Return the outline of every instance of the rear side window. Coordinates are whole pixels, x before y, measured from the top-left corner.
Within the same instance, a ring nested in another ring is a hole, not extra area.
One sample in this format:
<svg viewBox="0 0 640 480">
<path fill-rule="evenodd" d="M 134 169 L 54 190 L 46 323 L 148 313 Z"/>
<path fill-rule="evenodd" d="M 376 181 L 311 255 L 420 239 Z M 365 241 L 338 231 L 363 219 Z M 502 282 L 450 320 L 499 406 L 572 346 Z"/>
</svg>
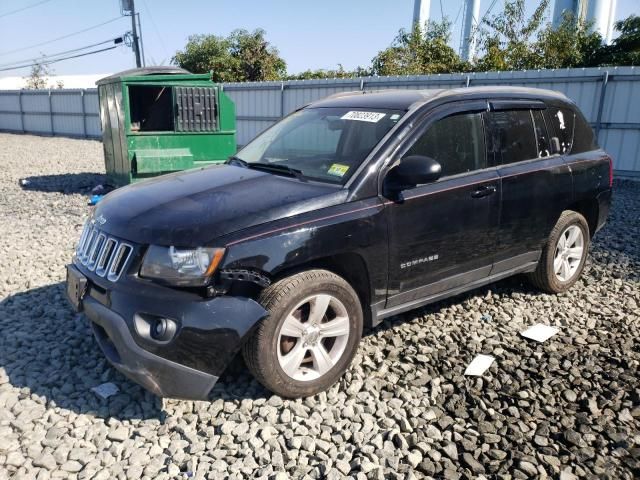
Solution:
<svg viewBox="0 0 640 480">
<path fill-rule="evenodd" d="M 550 107 L 548 110 L 548 117 L 555 133 L 555 136 L 558 137 L 560 145 L 560 153 L 567 154 L 572 151 L 572 148 L 574 135 L 575 115 L 573 111 L 567 108 Z"/>
<path fill-rule="evenodd" d="M 453 115 L 434 122 L 418 140 L 411 147 L 403 156 L 418 155 L 431 157 L 440 163 L 444 177 L 486 168 L 486 158 L 483 126 L 481 113 L 466 113 Z"/>
<path fill-rule="evenodd" d="M 571 153 L 573 154 L 595 150 L 599 148 L 592 129 L 584 117 L 580 112 L 575 112 L 574 135 Z"/>
<path fill-rule="evenodd" d="M 538 157 L 538 147 L 531 112 L 528 110 L 508 110 L 504 111 L 499 111 L 489 112 L 487 116 L 491 131 L 490 153 L 493 154 L 496 164 L 508 164 L 536 158 Z"/>
</svg>

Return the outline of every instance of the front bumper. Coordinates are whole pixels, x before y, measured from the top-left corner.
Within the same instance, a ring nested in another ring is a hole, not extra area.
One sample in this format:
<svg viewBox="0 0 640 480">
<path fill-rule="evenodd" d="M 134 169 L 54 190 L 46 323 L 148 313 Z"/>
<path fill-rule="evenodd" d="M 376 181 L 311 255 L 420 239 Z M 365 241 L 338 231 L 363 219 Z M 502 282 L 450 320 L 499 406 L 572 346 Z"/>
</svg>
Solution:
<svg viewBox="0 0 640 480">
<path fill-rule="evenodd" d="M 180 291 L 132 278 L 123 278 L 114 283 L 93 275 L 80 265 L 71 265 L 67 268 L 75 269 L 87 278 L 87 285 L 78 307 L 89 320 L 95 337 L 104 354 L 111 364 L 126 376 L 160 397 L 200 400 L 205 399 L 221 374 L 239 350 L 245 338 L 259 321 L 266 316 L 266 311 L 256 302 L 247 298 L 226 296 L 204 298 L 192 293 Z M 168 341 L 153 340 L 140 318 L 170 318 L 177 326 L 174 336 Z"/>
<path fill-rule="evenodd" d="M 139 384 L 156 395 L 163 397 L 191 399 L 206 399 L 209 392 L 217 381 L 219 377 L 171 361 L 150 353 L 136 344 L 123 318 L 116 313 L 110 310 L 91 297 L 83 301 L 84 312 L 91 322 L 91 327 L 98 343 L 105 356 L 114 367 L 130 379 Z"/>
</svg>

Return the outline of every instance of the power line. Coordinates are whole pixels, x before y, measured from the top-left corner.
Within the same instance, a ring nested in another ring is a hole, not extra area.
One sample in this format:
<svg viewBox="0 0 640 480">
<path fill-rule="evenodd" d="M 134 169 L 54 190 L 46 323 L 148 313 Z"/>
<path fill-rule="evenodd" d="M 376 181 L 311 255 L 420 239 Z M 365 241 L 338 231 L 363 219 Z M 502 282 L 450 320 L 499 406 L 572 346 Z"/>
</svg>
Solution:
<svg viewBox="0 0 640 480">
<path fill-rule="evenodd" d="M 114 22 L 124 17 L 119 16 L 106 21 L 81 30 L 64 35 L 47 41 L 12 50 L 3 52 L 0 52 L 0 56 L 18 52 L 44 45 L 64 39 L 68 38 L 72 36 L 77 35 Z"/>
<path fill-rule="evenodd" d="M 117 37 L 108 40 L 77 48 L 55 53 L 49 54 L 44 54 L 40 57 L 40 61 L 36 63 L 42 63 L 42 62 L 59 56 L 84 50 L 109 43 L 115 42 L 122 43 L 122 37 Z M 0 68 L 20 64 L 31 61 L 36 61 L 33 59 L 23 59 L 23 60 L 11 62 L 9 63 L 0 65 Z"/>
<path fill-rule="evenodd" d="M 118 47 L 119 45 L 109 47 L 93 51 L 57 59 L 43 62 L 37 62 L 29 64 L 14 67 L 4 68 L 0 68 L 0 71 L 4 71 L 13 70 L 24 68 L 31 67 L 38 65 L 47 65 L 70 59 L 86 56 L 112 50 Z"/>
<path fill-rule="evenodd" d="M 486 11 L 484 15 L 483 15 L 478 23 L 478 26 L 480 26 L 487 16 L 491 11 L 495 5 L 497 1 L 498 0 L 493 0 L 492 2 Z"/>
<path fill-rule="evenodd" d="M 154 31 L 156 35 L 159 40 L 166 57 L 168 57 L 169 56 L 168 51 L 164 42 L 162 35 L 161 35 L 157 26 L 154 20 L 151 9 L 148 6 L 146 0 L 142 0 L 146 11 L 151 21 Z"/>
<path fill-rule="evenodd" d="M 7 12 L 3 14 L 0 14 L 0 18 L 2 18 L 25 10 L 30 9 L 48 2 L 52 0 L 43 0 L 34 4 L 30 5 L 11 11 Z"/>
<path fill-rule="evenodd" d="M 459 18 L 461 12 L 464 5 L 464 2 L 462 2 L 457 13 L 455 18 L 453 22 L 453 25 L 457 24 L 457 22 Z"/>
</svg>

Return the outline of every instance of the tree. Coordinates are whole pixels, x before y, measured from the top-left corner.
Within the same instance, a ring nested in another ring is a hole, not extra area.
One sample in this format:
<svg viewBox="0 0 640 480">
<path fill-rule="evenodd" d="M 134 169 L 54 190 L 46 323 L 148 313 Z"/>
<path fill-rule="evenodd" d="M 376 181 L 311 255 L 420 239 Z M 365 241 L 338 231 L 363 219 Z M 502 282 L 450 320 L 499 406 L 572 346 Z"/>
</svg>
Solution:
<svg viewBox="0 0 640 480">
<path fill-rule="evenodd" d="M 602 47 L 602 36 L 596 32 L 589 32 L 591 26 L 576 19 L 570 14 L 566 14 L 561 24 L 556 28 L 549 24 L 539 32 L 537 41 L 533 45 L 533 56 L 537 68 L 571 68 L 589 66 L 595 66 L 598 62 L 599 52 Z"/>
<path fill-rule="evenodd" d="M 251 33 L 244 30 L 235 30 L 229 37 L 231 48 L 231 57 L 237 59 L 236 69 L 242 81 L 278 80 L 286 74 L 286 63 L 279 55 L 279 51 L 268 43 L 264 37 L 266 32 L 260 28 Z"/>
<path fill-rule="evenodd" d="M 640 16 L 631 15 L 625 19 L 616 22 L 614 26 L 616 31 L 620 32 L 620 35 L 613 41 L 611 45 L 606 45 L 601 48 L 599 52 L 598 59 L 600 65 L 640 65 Z"/>
<path fill-rule="evenodd" d="M 320 69 L 312 70 L 310 69 L 297 74 L 289 75 L 285 78 L 288 80 L 303 80 L 316 79 L 337 78 L 341 79 L 348 78 L 357 78 L 371 75 L 371 73 L 368 69 L 359 66 L 355 70 L 351 71 L 345 70 L 341 64 L 338 64 L 338 68 L 334 70 L 332 69 Z"/>
<path fill-rule="evenodd" d="M 226 37 L 211 35 L 196 35 L 190 36 L 184 50 L 176 52 L 172 60 L 173 63 L 194 73 L 205 73 L 212 72 L 214 82 L 252 81 L 277 80 L 286 74 L 286 64 L 275 47 L 271 46 L 265 38 L 265 31 L 260 28 L 251 32 L 244 30 L 236 30 Z"/>
<path fill-rule="evenodd" d="M 49 66 L 45 63 L 39 62 L 34 61 L 29 77 L 25 77 L 26 83 L 26 89 L 46 89 L 47 87 L 48 76 L 52 73 Z"/>
<path fill-rule="evenodd" d="M 377 75 L 411 75 L 454 72 L 466 69 L 466 65 L 460 58 L 453 48 L 448 45 L 451 34 L 451 23 L 445 19 L 441 22 L 428 21 L 423 29 L 416 23 L 410 31 L 400 30 L 390 47 L 380 52 L 372 61 L 372 72 Z"/>
<path fill-rule="evenodd" d="M 534 36 L 540 29 L 545 19 L 545 12 L 551 0 L 541 0 L 531 16 L 527 17 L 525 9 L 525 0 L 505 0 L 504 8 L 501 13 L 483 21 L 480 32 L 480 42 L 486 55 L 476 61 L 475 70 L 481 71 L 496 70 L 517 70 L 539 68 L 539 58 L 534 49 Z"/>
</svg>

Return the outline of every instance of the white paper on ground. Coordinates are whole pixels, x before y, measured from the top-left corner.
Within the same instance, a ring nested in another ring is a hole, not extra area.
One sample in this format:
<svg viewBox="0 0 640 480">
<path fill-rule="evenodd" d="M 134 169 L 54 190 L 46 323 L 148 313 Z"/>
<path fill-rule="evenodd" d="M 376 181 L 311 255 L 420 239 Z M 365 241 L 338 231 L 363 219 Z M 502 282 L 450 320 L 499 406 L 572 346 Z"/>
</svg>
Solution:
<svg viewBox="0 0 640 480">
<path fill-rule="evenodd" d="M 97 386 L 90 389 L 95 393 L 101 398 L 106 399 L 113 395 L 117 394 L 119 392 L 119 388 L 113 383 L 109 382 Z"/>
<path fill-rule="evenodd" d="M 494 360 L 494 357 L 486 355 L 480 354 L 475 357 L 465 370 L 464 375 L 471 376 L 480 376 L 490 367 Z"/>
<path fill-rule="evenodd" d="M 558 328 L 542 324 L 537 324 L 519 333 L 524 337 L 540 342 L 543 342 L 547 340 L 551 337 L 559 332 Z"/>
</svg>

